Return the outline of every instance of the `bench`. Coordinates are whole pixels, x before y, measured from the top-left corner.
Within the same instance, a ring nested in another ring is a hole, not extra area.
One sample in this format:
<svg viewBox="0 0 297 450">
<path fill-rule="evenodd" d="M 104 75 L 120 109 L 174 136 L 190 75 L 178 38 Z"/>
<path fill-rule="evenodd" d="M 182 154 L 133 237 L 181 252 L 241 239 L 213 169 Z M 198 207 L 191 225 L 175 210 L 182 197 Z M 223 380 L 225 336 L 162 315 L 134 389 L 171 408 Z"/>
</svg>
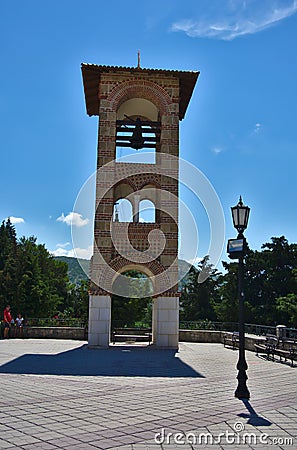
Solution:
<svg viewBox="0 0 297 450">
<path fill-rule="evenodd" d="M 117 342 L 123 342 L 147 341 L 150 345 L 152 341 L 152 330 L 149 328 L 115 328 L 112 332 L 112 341 L 114 345 Z"/>
<path fill-rule="evenodd" d="M 282 358 L 284 358 L 284 361 L 291 360 L 291 367 L 295 366 L 293 361 L 297 359 L 297 341 L 292 339 L 289 339 L 283 338 L 279 340 L 278 345 L 274 350 L 274 352 L 278 357 L 279 355 L 280 362 L 282 362 Z"/>
<path fill-rule="evenodd" d="M 257 357 L 259 353 L 265 355 L 269 359 L 271 358 L 274 362 L 275 356 L 279 356 L 279 361 L 281 362 L 289 360 L 291 361 L 291 366 L 294 367 L 294 360 L 297 360 L 297 340 L 282 338 L 278 338 L 273 335 L 267 335 L 265 340 L 259 341 L 255 344 L 255 348 Z"/>
<path fill-rule="evenodd" d="M 262 339 L 258 341 L 254 344 L 256 352 L 256 355 L 259 356 L 259 353 L 264 354 L 269 360 L 271 356 L 271 359 L 274 360 L 275 350 L 278 344 L 278 339 L 276 336 L 272 335 L 266 335 L 265 339 L 264 340 Z"/>
<path fill-rule="evenodd" d="M 224 347 L 229 346 L 234 350 L 239 347 L 239 333 L 237 332 L 233 332 L 232 335 L 228 334 L 225 334 L 224 337 Z"/>
</svg>

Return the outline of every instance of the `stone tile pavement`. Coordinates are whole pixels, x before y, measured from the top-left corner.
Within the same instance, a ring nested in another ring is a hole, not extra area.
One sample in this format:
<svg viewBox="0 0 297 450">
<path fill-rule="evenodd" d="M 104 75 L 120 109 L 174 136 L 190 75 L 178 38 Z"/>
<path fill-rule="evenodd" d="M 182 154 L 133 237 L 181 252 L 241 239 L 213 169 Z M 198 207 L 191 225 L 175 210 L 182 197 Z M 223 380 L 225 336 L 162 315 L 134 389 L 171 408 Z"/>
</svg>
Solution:
<svg viewBox="0 0 297 450">
<path fill-rule="evenodd" d="M 236 365 L 238 353 L 219 344 L 181 343 L 179 353 L 167 350 L 157 350 L 143 346 L 115 346 L 106 350 L 90 350 L 82 341 L 13 339 L 0 342 L 0 449 L 64 449 L 161 450 L 235 449 L 239 448 L 268 449 L 297 449 L 297 391 L 296 382 L 297 368 L 259 358 L 253 353 L 247 352 L 249 384 L 251 400 L 245 403 L 233 397 L 236 386 Z"/>
</svg>

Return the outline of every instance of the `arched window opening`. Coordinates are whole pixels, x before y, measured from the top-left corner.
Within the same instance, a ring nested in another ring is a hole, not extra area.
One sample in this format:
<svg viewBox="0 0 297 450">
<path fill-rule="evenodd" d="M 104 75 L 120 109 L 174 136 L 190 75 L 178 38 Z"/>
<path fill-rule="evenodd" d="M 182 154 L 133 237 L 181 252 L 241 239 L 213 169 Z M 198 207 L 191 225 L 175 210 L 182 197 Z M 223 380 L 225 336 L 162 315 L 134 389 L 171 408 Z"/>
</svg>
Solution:
<svg viewBox="0 0 297 450">
<path fill-rule="evenodd" d="M 132 222 L 133 220 L 133 210 L 131 202 L 128 199 L 122 198 L 116 202 L 114 206 L 113 217 L 113 221 L 116 222 Z"/>
<path fill-rule="evenodd" d="M 155 223 L 156 219 L 156 213 L 155 206 L 153 202 L 147 199 L 145 199 L 140 201 L 139 206 L 139 222 L 146 223 Z"/>
</svg>

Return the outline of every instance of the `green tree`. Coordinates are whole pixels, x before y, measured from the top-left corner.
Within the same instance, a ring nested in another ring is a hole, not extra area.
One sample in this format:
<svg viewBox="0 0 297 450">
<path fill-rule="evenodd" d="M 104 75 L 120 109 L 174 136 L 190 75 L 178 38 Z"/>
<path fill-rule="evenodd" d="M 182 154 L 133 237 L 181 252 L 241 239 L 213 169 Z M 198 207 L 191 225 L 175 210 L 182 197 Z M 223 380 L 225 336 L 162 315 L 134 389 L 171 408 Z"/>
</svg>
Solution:
<svg viewBox="0 0 297 450">
<path fill-rule="evenodd" d="M 67 298 L 66 302 L 63 305 L 63 312 L 68 311 L 72 311 L 72 317 L 80 318 L 82 321 L 87 322 L 88 318 L 89 308 L 89 280 L 82 279 L 78 284 L 72 284 L 69 286 Z"/>
<path fill-rule="evenodd" d="M 295 320 L 294 299 L 297 292 L 297 279 L 296 275 L 297 263 L 297 245 L 288 243 L 287 239 L 283 236 L 279 237 L 272 237 L 270 242 L 263 244 L 261 251 L 255 251 L 249 250 L 246 256 L 245 261 L 244 285 L 245 297 L 246 322 L 270 325 L 275 325 L 280 322 L 284 322 L 291 325 Z M 237 282 L 238 264 L 233 263 L 224 263 L 224 267 L 226 272 L 218 281 L 219 300 L 214 305 L 215 311 L 219 320 L 228 321 L 237 321 L 238 301 Z"/>
<path fill-rule="evenodd" d="M 217 294 L 212 304 L 218 321 L 227 322 L 238 322 L 238 264 L 233 262 L 231 263 L 222 262 L 223 266 L 226 271 L 224 275 L 220 275 L 217 281 Z"/>
<path fill-rule="evenodd" d="M 116 295 L 112 295 L 112 327 L 132 327 L 137 326 L 137 323 L 149 322 L 148 325 L 150 325 L 151 321 L 152 299 L 149 297 L 142 297 L 150 291 L 149 279 L 143 274 L 137 271 L 130 270 L 122 274 L 129 278 L 129 297 L 123 297 Z M 121 283 L 119 277 L 115 282 Z"/>
<path fill-rule="evenodd" d="M 20 312 L 26 316 L 47 317 L 56 313 L 67 296 L 68 286 L 67 264 L 54 260 L 44 245 L 37 244 L 35 237 L 23 237 L 17 241 L 15 229 L 9 219 L 1 223 L 0 230 L 0 298 L 3 309 L 7 303 L 11 305 L 13 316 Z"/>
<path fill-rule="evenodd" d="M 68 285 L 67 265 L 63 262 L 57 261 L 50 254 L 43 244 L 36 244 L 36 237 L 30 237 L 28 238 L 22 237 L 19 242 L 20 270 L 18 309 L 24 311 L 24 314 L 35 317 L 47 317 L 56 314 L 67 295 Z"/>
<path fill-rule="evenodd" d="M 259 323 L 276 324 L 281 320 L 280 310 L 277 298 L 284 298 L 291 294 L 297 294 L 297 283 L 295 271 L 297 267 L 297 248 L 296 244 L 289 244 L 285 236 L 279 237 L 272 237 L 271 242 L 263 244 L 261 252 L 250 252 L 247 258 L 247 289 L 249 301 L 251 304 L 253 316 L 253 320 Z"/>
<path fill-rule="evenodd" d="M 278 323 L 284 323 L 292 327 L 297 327 L 297 286 L 296 288 L 297 282 L 297 269 L 293 268 L 292 271 L 292 275 L 293 281 L 292 279 L 293 289 L 294 293 L 289 293 L 288 295 L 281 297 L 276 298 L 276 308 L 279 315 Z"/>
<path fill-rule="evenodd" d="M 198 264 L 198 268 L 192 266 L 187 276 L 187 280 L 182 292 L 180 300 L 180 320 L 183 321 L 211 320 L 216 320 L 216 314 L 214 308 L 216 302 L 218 281 L 220 274 L 209 262 L 209 257 L 207 256 Z M 202 272 L 208 276 L 203 282 L 199 281 L 205 277 L 201 277 Z"/>
<path fill-rule="evenodd" d="M 288 326 L 297 328 L 297 294 L 288 294 L 288 295 L 284 297 L 280 297 L 276 299 L 276 308 L 279 314 L 278 318 L 279 318 L 278 322 L 284 323 Z"/>
<path fill-rule="evenodd" d="M 15 228 L 11 223 L 10 219 L 7 219 L 7 222 L 3 221 L 0 228 L 0 297 L 3 310 L 6 304 L 10 304 L 12 307 L 15 303 L 17 298 L 18 276 L 18 264 L 19 258 Z"/>
</svg>

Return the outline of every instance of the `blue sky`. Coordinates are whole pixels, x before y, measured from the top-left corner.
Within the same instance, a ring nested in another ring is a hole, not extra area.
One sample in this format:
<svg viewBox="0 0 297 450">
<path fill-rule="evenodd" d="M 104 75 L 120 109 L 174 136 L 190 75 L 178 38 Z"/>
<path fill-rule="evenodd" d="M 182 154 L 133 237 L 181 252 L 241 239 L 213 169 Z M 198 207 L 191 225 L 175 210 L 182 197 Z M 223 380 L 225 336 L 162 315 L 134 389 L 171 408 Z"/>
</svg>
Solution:
<svg viewBox="0 0 297 450">
<path fill-rule="evenodd" d="M 107 3 L 96 0 L 74 1 L 0 0 L 0 44 L 2 67 L 0 75 L 0 115 L 1 133 L 0 220 L 13 216 L 18 235 L 35 235 L 50 251 L 72 255 L 71 222 L 80 232 L 90 223 L 91 218 L 71 214 L 79 190 L 95 169 L 98 118 L 86 116 L 80 66 L 82 62 L 97 64 L 137 66 L 137 49 L 141 50 L 141 67 L 183 70 L 197 70 L 201 72 L 184 120 L 180 124 L 180 155 L 200 169 L 212 184 L 222 204 L 226 222 L 226 239 L 236 236 L 231 222 L 230 209 L 237 201 L 240 194 L 251 209 L 250 222 L 246 235 L 252 248 L 257 249 L 272 236 L 284 235 L 292 242 L 297 242 L 296 174 L 297 162 L 297 62 L 296 53 L 297 31 L 297 0 L 202 0 L 131 2 L 111 1 Z M 199 229 L 199 256 L 206 254 L 209 244 L 209 222 L 200 205 L 191 205 L 191 196 L 182 191 L 184 202 L 189 203 Z M 88 242 L 78 255 L 85 257 L 89 254 Z"/>
</svg>

